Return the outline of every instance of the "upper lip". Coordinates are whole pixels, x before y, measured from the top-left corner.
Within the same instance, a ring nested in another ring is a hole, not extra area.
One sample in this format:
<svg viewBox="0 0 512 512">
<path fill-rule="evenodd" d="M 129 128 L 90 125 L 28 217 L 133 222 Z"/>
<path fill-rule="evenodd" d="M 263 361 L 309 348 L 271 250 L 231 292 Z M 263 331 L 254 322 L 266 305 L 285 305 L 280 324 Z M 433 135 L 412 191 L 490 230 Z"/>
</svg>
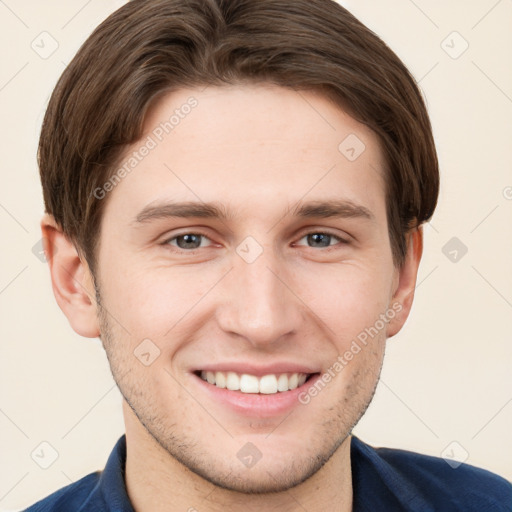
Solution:
<svg viewBox="0 0 512 512">
<path fill-rule="evenodd" d="M 203 371 L 220 372 L 234 372 L 240 374 L 248 374 L 256 376 L 261 376 L 269 374 L 300 373 L 311 374 L 320 372 L 319 370 L 305 365 L 287 362 L 275 362 L 271 364 L 263 365 L 259 365 L 247 362 L 238 362 L 234 361 L 230 362 L 211 364 L 207 364 L 193 370 L 193 372 Z"/>
</svg>

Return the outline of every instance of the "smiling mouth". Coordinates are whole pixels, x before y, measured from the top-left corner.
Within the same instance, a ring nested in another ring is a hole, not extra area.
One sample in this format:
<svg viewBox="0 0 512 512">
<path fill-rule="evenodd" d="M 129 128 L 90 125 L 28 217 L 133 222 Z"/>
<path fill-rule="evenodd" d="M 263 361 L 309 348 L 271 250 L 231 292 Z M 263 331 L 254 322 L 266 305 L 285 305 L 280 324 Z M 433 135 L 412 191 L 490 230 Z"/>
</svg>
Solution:
<svg viewBox="0 0 512 512">
<path fill-rule="evenodd" d="M 313 377 L 319 373 L 292 373 L 270 374 L 264 375 L 260 377 L 248 374 L 240 374 L 235 372 L 211 371 L 204 371 L 198 370 L 193 373 L 203 380 L 217 387 L 248 394 L 275 394 L 293 390 L 301 386 Z"/>
</svg>

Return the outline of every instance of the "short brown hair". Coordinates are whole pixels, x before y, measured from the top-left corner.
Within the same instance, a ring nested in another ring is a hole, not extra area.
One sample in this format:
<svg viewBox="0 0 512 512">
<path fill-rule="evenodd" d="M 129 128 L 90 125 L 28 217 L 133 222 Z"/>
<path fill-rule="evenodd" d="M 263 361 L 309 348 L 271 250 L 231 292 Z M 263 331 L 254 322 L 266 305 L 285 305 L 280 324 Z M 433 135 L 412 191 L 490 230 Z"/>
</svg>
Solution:
<svg viewBox="0 0 512 512">
<path fill-rule="evenodd" d="M 163 92 L 196 86 L 265 82 L 295 89 L 319 91 L 360 122 L 368 126 L 378 135 L 385 157 L 386 199 L 390 241 L 395 265 L 402 266 L 406 252 L 406 232 L 432 217 L 437 202 L 439 183 L 438 162 L 427 110 L 415 80 L 395 53 L 377 36 L 334 0 L 132 0 L 116 11 L 97 27 L 62 74 L 51 97 L 42 126 L 38 156 L 46 211 L 52 215 L 63 231 L 86 259 L 93 274 L 96 267 L 96 252 L 105 200 L 99 200 L 91 193 L 109 179 L 124 148 L 141 137 L 145 116 L 151 101 Z"/>
</svg>

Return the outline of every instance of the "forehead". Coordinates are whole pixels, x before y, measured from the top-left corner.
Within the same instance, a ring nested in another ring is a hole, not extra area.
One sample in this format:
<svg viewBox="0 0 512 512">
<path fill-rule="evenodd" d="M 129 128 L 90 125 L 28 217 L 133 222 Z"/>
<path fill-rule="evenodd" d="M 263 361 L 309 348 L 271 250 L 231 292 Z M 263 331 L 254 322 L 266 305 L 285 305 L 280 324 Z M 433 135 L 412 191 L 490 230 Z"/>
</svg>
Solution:
<svg viewBox="0 0 512 512">
<path fill-rule="evenodd" d="M 327 98 L 315 92 L 294 90 L 267 84 L 253 85 L 183 89 L 168 93 L 154 102 L 147 114 L 141 139 L 126 150 L 119 166 L 125 169 L 124 177 L 110 194 L 108 209 L 121 208 L 132 213 L 152 202 L 173 201 L 222 201 L 242 216 L 273 209 L 278 216 L 284 206 L 291 207 L 299 200 L 344 199 L 382 214 L 384 203 L 383 160 L 379 140 L 374 132 L 349 116 Z"/>
</svg>

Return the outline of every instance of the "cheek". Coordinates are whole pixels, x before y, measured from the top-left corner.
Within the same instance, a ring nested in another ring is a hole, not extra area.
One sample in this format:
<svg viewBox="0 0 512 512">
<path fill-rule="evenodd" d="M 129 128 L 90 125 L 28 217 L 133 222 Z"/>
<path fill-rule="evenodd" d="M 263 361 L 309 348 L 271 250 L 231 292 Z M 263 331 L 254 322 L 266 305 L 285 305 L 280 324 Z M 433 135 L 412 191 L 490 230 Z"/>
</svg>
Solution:
<svg viewBox="0 0 512 512">
<path fill-rule="evenodd" d="M 135 340 L 147 338 L 159 340 L 171 337 L 177 339 L 179 333 L 186 336 L 186 332 L 180 332 L 192 319 L 195 324 L 205 323 L 214 316 L 216 306 L 229 304 L 229 291 L 223 283 L 216 291 L 216 286 L 229 268 L 229 264 L 194 264 L 170 267 L 169 262 L 155 261 L 149 263 L 129 258 L 113 259 L 109 261 L 119 261 L 120 265 L 112 265 L 104 277 L 105 284 L 102 288 L 105 304 L 109 311 Z M 388 306 L 389 290 L 391 286 L 389 269 L 387 263 L 376 258 L 367 258 L 363 260 L 324 264 L 316 262 L 289 263 L 289 267 L 280 273 L 282 279 L 294 294 L 287 295 L 297 308 L 304 310 L 310 324 L 323 324 L 327 338 L 336 339 L 335 345 L 339 352 L 363 330 L 372 326 Z M 217 295 L 222 288 L 222 296 Z"/>
<path fill-rule="evenodd" d="M 198 276 L 199 271 L 192 266 L 171 268 L 159 267 L 147 268 L 135 265 L 126 264 L 111 271 L 102 294 L 105 298 L 105 303 L 109 305 L 109 311 L 133 335 L 148 337 L 152 335 L 160 337 L 169 331 L 201 301 L 218 280 L 217 274 L 210 271 L 201 271 L 201 276 Z"/>
<path fill-rule="evenodd" d="M 344 344 L 357 336 L 361 331 L 374 325 L 380 314 L 384 313 L 389 306 L 389 292 L 391 285 L 389 270 L 383 269 L 376 265 L 372 268 L 359 263 L 345 263 L 337 265 L 320 266 L 310 275 L 302 272 L 302 278 L 295 283 L 296 289 L 302 290 L 299 296 L 307 304 L 311 311 L 323 321 L 330 330 L 330 337 L 335 336 L 342 348 Z"/>
</svg>

